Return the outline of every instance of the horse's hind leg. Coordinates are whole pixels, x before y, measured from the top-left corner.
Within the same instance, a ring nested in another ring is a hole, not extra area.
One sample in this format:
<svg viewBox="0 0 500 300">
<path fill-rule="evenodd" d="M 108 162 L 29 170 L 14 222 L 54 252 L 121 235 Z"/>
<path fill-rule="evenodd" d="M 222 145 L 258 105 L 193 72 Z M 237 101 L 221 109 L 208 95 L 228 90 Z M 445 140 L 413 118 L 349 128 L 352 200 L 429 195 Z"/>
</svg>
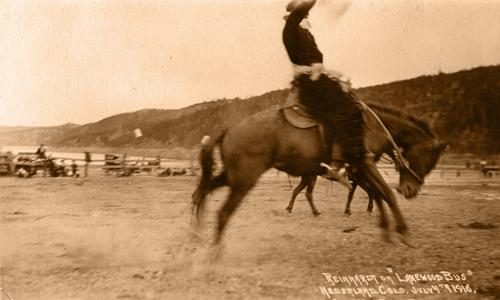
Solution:
<svg viewBox="0 0 500 300">
<path fill-rule="evenodd" d="M 226 226 L 229 219 L 241 202 L 244 197 L 250 189 L 232 188 L 228 197 L 226 201 L 221 209 L 218 214 L 218 222 L 215 241 L 215 244 L 219 244 L 221 240 L 223 232 Z"/>
<path fill-rule="evenodd" d="M 207 181 L 202 181 L 192 195 L 193 208 L 196 215 L 196 225 L 198 226 L 199 221 L 205 206 L 206 201 L 205 200 L 208 195 L 216 189 L 221 187 L 227 185 L 227 176 L 225 171 L 218 175 L 209 182 Z"/>
<path fill-rule="evenodd" d="M 316 181 L 317 177 L 315 176 L 307 177 L 309 178 L 309 182 L 307 186 L 306 193 L 306 198 L 308 201 L 311 208 L 312 212 L 314 216 L 318 216 L 321 214 L 320 213 L 315 206 L 313 201 L 313 197 L 312 196 Z"/>
<path fill-rule="evenodd" d="M 294 205 L 294 202 L 299 193 L 307 186 L 309 185 L 309 177 L 305 176 L 302 176 L 299 185 L 293 190 L 292 197 L 286 209 L 289 213 L 291 213 Z"/>
<path fill-rule="evenodd" d="M 233 168 L 231 175 L 235 175 L 229 179 L 230 192 L 225 203 L 218 213 L 218 222 L 214 244 L 218 245 L 220 243 L 222 235 L 229 219 L 241 202 L 245 196 L 255 184 L 260 176 L 266 169 L 265 167 L 259 168 L 257 162 L 253 164 L 249 162 L 246 167 L 242 166 L 235 170 Z"/>
</svg>

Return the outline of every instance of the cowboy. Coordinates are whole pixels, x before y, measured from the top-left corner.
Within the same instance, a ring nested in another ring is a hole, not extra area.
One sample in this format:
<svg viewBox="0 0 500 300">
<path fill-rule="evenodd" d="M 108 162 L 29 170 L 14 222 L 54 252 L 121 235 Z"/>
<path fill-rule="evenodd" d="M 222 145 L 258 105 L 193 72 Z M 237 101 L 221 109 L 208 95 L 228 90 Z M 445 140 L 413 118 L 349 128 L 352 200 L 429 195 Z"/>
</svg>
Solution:
<svg viewBox="0 0 500 300">
<path fill-rule="evenodd" d="M 74 177 L 78 177 L 77 176 L 78 165 L 77 165 L 75 160 L 72 160 L 71 168 L 72 172 L 72 176 Z"/>
<path fill-rule="evenodd" d="M 313 36 L 309 30 L 310 26 L 307 15 L 317 0 L 294 0 L 289 3 L 286 9 L 289 14 L 285 17 L 286 23 L 283 32 L 283 41 L 289 57 L 293 64 L 294 76 L 292 91 L 296 91 L 300 103 L 304 105 L 312 115 L 325 125 L 327 144 L 331 145 L 333 141 L 333 129 L 335 129 L 335 143 L 339 145 L 343 159 L 352 166 L 355 171 L 364 160 L 365 152 L 362 107 L 361 103 L 357 101 L 350 88 L 350 84 L 342 79 L 340 72 L 329 72 L 323 68 L 323 56 L 317 45 Z M 325 178 L 336 180 L 350 188 L 350 184 L 344 175 L 343 163 L 338 162 L 338 157 L 333 157 L 332 167 L 327 167 L 327 173 L 323 174 Z"/>
<path fill-rule="evenodd" d="M 36 153 L 40 159 L 45 159 L 46 157 L 46 150 L 44 144 L 41 144 L 39 148 L 37 149 Z"/>
</svg>

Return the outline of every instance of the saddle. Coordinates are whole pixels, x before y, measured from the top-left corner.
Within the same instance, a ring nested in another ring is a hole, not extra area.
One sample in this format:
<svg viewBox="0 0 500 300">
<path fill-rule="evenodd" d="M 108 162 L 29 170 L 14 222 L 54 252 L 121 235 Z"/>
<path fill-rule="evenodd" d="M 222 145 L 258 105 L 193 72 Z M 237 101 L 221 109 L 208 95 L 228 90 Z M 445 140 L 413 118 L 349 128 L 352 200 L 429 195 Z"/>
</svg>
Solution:
<svg viewBox="0 0 500 300">
<path fill-rule="evenodd" d="M 327 138 L 325 134 L 325 130 L 324 125 L 319 122 L 310 114 L 305 106 L 301 104 L 295 99 L 291 98 L 285 105 L 279 109 L 287 123 L 296 128 L 303 129 L 313 128 L 316 127 L 318 131 L 323 145 L 325 149 L 328 149 Z M 339 149 L 335 147 L 337 155 L 335 155 L 341 157 Z"/>
<path fill-rule="evenodd" d="M 322 126 L 308 111 L 306 107 L 298 102 L 294 101 L 290 101 L 285 104 L 285 106 L 280 108 L 280 110 L 285 120 L 291 125 L 297 128 L 303 129 L 310 128 L 317 126 L 322 127 Z M 363 106 L 362 115 L 366 125 L 367 120 L 372 117 L 365 103 L 361 102 Z"/>
<path fill-rule="evenodd" d="M 290 103 L 284 107 L 280 108 L 280 110 L 285 120 L 291 125 L 297 128 L 304 129 L 320 126 L 319 122 L 307 111 L 306 107 L 301 104 L 297 102 L 293 102 L 295 103 Z"/>
<path fill-rule="evenodd" d="M 287 123 L 296 128 L 302 129 L 306 129 L 316 127 L 318 129 L 322 143 L 326 149 L 328 149 L 327 140 L 325 133 L 324 125 L 318 121 L 310 114 L 305 106 L 298 102 L 298 98 L 290 97 L 286 104 L 279 109 Z M 333 150 L 332 157 L 338 160 L 343 160 L 340 149 L 336 143 L 332 144 Z M 365 103 L 361 102 L 363 106 L 363 110 L 362 113 L 365 124 L 370 117 L 372 117 Z"/>
</svg>

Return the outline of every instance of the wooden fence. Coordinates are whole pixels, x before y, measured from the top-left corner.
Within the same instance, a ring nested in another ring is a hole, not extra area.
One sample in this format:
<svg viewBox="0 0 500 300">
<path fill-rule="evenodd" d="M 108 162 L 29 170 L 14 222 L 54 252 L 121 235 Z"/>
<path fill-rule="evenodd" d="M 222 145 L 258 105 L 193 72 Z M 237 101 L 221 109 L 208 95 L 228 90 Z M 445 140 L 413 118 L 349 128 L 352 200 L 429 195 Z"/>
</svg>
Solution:
<svg viewBox="0 0 500 300">
<path fill-rule="evenodd" d="M 158 175 L 165 171 L 164 176 L 185 174 L 190 175 L 198 175 L 201 171 L 196 160 L 187 161 L 183 164 L 171 159 L 146 157 L 136 157 L 133 159 L 125 154 L 113 155 L 116 159 L 92 159 L 90 162 L 83 158 L 59 157 L 50 157 L 57 161 L 65 160 L 71 162 L 75 160 L 80 176 L 88 177 L 92 169 L 93 175 L 99 175 L 98 171 L 102 172 L 101 175 L 108 174 L 114 174 L 120 176 L 126 176 L 134 174 L 151 175 Z M 436 169 L 432 172 L 433 178 L 437 179 L 444 178 L 462 180 L 477 178 L 491 178 L 500 179 L 500 171 L 498 167 L 488 168 L 468 168 L 464 166 L 452 165 L 438 165 Z M 380 170 L 391 177 L 398 176 L 392 164 L 386 163 L 382 163 L 378 165 Z M 67 170 L 72 170 L 72 164 L 64 164 Z M 48 173 L 46 169 L 41 168 L 45 175 Z"/>
<path fill-rule="evenodd" d="M 84 158 L 77 158 L 57 156 L 51 156 L 50 159 L 54 160 L 57 166 L 61 166 L 60 161 L 71 162 L 75 161 L 79 176 L 88 177 L 91 169 L 94 176 L 97 175 L 96 171 L 99 170 L 103 171 L 105 175 L 114 174 L 120 176 L 128 176 L 133 174 L 158 175 L 164 172 L 165 176 L 185 174 L 188 175 L 196 175 L 199 168 L 195 166 L 195 162 L 191 161 L 181 164 L 171 159 L 154 158 L 146 157 L 132 159 L 125 154 L 121 155 L 113 155 L 115 159 L 93 159 L 89 161 Z M 44 177 L 49 173 L 47 165 L 37 168 L 43 171 Z M 72 171 L 72 164 L 64 163 L 65 170 Z M 83 169 L 83 173 L 79 172 Z"/>
</svg>

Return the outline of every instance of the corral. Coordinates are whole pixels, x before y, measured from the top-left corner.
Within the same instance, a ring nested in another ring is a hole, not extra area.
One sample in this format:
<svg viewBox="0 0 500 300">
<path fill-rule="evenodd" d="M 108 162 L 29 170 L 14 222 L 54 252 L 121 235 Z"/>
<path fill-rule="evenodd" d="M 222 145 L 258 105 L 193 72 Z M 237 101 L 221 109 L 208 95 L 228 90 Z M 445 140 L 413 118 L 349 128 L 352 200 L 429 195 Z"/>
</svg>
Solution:
<svg viewBox="0 0 500 300">
<path fill-rule="evenodd" d="M 173 164 L 171 159 L 163 159 L 159 156 L 154 158 L 142 156 L 142 157 L 127 156 L 127 154 L 97 154 L 103 159 L 91 159 L 91 154 L 88 152 L 84 152 L 85 158 L 76 158 L 74 153 L 62 153 L 64 157 L 54 156 L 51 154 L 42 158 L 37 153 L 31 152 L 20 152 L 15 155 L 11 152 L 3 153 L 0 152 L 0 175 L 15 175 L 19 177 L 31 177 L 37 175 L 56 177 L 60 176 L 64 177 L 68 176 L 83 177 L 91 176 L 110 175 L 125 177 L 133 175 L 149 175 L 162 176 L 195 175 L 199 172 L 199 168 L 192 161 L 174 162 Z M 72 162 L 71 165 L 63 163 L 65 161 Z"/>
</svg>

